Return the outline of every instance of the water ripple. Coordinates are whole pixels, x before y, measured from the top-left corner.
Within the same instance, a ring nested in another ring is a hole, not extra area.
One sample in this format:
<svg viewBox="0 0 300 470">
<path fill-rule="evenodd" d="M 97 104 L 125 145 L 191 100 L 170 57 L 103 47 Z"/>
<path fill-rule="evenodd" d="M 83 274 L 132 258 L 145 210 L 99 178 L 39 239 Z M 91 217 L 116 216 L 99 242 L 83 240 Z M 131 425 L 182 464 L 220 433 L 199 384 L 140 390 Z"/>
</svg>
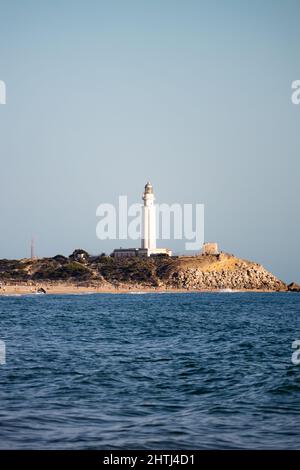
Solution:
<svg viewBox="0 0 300 470">
<path fill-rule="evenodd" d="M 8 363 L 0 368 L 0 449 L 39 449 L 137 449 L 193 449 L 299 448 L 300 414 L 300 368 L 291 363 L 291 342 L 300 336 L 300 296 L 296 294 L 161 294 L 140 295 L 34 296 L 0 298 L 1 339 L 6 341 Z"/>
</svg>

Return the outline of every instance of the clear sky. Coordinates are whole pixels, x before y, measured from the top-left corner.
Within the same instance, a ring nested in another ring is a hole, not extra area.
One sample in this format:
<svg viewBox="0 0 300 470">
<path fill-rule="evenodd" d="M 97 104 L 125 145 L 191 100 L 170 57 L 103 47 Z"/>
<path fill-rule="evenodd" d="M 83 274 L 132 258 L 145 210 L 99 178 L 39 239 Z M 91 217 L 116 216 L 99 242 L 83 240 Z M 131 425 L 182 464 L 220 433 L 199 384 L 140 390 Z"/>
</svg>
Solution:
<svg viewBox="0 0 300 470">
<path fill-rule="evenodd" d="M 145 181 L 150 180 L 153 184 L 158 202 L 205 203 L 205 237 L 207 241 L 218 241 L 222 249 L 261 263 L 286 281 L 300 281 L 299 231 L 300 107 L 291 103 L 291 82 L 300 78 L 300 1 L 252 0 L 201 1 L 183 0 L 94 1 L 56 0 L 0 0 L 0 78 L 7 84 L 7 105 L 0 105 L 0 257 L 29 257 L 31 235 L 35 234 L 37 255 L 69 254 L 76 248 L 84 248 L 93 253 L 108 252 L 120 242 L 101 242 L 96 237 L 96 207 L 102 202 L 115 203 L 119 195 L 127 193 L 131 202 L 139 202 Z M 171 245 L 175 251 L 183 248 L 179 242 Z"/>
</svg>

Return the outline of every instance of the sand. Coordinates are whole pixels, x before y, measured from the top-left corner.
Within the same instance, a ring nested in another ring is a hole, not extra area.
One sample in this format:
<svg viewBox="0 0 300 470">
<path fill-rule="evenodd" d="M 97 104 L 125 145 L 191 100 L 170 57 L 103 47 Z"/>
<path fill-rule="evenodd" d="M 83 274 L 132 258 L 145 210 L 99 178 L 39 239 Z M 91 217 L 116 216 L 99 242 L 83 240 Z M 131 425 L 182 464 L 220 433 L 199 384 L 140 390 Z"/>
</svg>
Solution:
<svg viewBox="0 0 300 470">
<path fill-rule="evenodd" d="M 0 295 L 25 295 L 36 294 L 40 288 L 45 290 L 47 294 L 77 294 L 100 293 L 120 293 L 143 292 L 187 292 L 183 289 L 177 289 L 155 288 L 138 286 L 128 287 L 116 287 L 107 285 L 103 286 L 94 286 L 92 285 L 82 286 L 74 284 L 61 283 L 57 284 L 40 283 L 34 286 L 19 283 L 15 285 L 2 285 L 0 288 Z"/>
<path fill-rule="evenodd" d="M 49 283 L 46 282 L 33 285 L 18 283 L 20 284 L 10 284 L 0 285 L 0 296 L 12 296 L 37 294 L 39 289 L 44 289 L 47 294 L 63 294 L 67 295 L 74 294 L 82 294 L 105 293 L 115 294 L 126 293 L 154 293 L 156 292 L 161 293 L 165 292 L 170 293 L 205 292 L 222 292 L 222 289 L 190 289 L 192 290 L 161 287 L 126 286 L 116 287 L 109 285 L 100 286 L 90 285 L 80 285 L 58 282 L 60 283 Z M 241 292 L 245 291 L 260 292 L 273 292 L 266 290 L 265 291 L 259 290 L 237 290 L 231 292 Z"/>
</svg>

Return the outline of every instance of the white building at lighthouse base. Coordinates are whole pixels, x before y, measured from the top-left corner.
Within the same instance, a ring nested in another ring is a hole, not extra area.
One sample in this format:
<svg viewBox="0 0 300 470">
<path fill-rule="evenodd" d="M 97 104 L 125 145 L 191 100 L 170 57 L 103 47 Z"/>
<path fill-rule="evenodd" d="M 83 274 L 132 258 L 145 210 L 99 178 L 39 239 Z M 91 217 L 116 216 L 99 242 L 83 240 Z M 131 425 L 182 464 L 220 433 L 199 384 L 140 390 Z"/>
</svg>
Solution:
<svg viewBox="0 0 300 470">
<path fill-rule="evenodd" d="M 119 258 L 140 257 L 146 257 L 163 255 L 168 256 L 172 256 L 172 251 L 166 248 L 145 249 L 141 248 L 118 248 L 120 249 L 115 249 L 113 253 L 114 258 Z"/>
</svg>

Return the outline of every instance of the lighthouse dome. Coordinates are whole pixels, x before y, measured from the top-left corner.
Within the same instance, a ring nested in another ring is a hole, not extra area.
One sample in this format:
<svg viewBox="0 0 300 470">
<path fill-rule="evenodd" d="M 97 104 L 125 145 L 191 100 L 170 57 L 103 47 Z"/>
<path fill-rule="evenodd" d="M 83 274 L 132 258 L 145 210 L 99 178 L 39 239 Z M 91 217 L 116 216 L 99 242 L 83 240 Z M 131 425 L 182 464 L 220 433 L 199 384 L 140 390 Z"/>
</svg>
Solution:
<svg viewBox="0 0 300 470">
<path fill-rule="evenodd" d="M 151 183 L 150 182 L 146 182 L 148 183 L 145 186 L 145 194 L 153 194 L 153 187 Z"/>
</svg>

